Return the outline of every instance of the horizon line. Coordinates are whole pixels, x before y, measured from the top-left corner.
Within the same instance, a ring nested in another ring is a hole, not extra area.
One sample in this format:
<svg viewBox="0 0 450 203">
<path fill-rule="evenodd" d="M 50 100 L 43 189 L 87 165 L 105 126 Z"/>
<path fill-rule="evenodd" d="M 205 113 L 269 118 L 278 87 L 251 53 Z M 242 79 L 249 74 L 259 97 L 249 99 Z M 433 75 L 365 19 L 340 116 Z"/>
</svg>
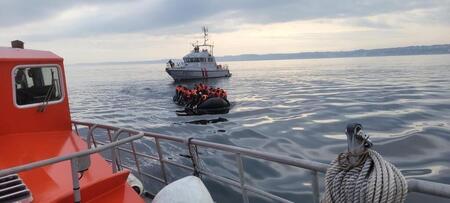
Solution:
<svg viewBox="0 0 450 203">
<path fill-rule="evenodd" d="M 257 53 L 248 53 L 232 55 L 214 56 L 216 58 L 227 58 L 249 56 L 255 56 L 259 57 L 279 55 L 307 54 L 333 53 L 343 53 L 348 52 L 348 53 L 360 51 L 369 51 L 391 49 L 399 49 L 424 47 L 443 46 L 450 46 L 450 43 L 445 43 L 443 44 L 421 45 L 413 45 L 397 47 L 390 47 L 370 49 L 364 49 L 364 48 L 348 50 L 330 51 L 317 51 L 295 52 L 266 53 L 259 54 Z M 222 60 L 225 61 L 245 61 L 268 60 L 284 60 L 307 59 L 334 58 L 340 58 L 363 57 L 390 56 L 409 55 L 429 55 L 446 54 L 450 54 L 450 47 L 447 53 L 432 53 L 426 54 L 428 53 L 417 54 L 411 53 L 413 54 L 402 54 L 394 55 L 396 54 L 386 55 L 379 55 L 357 56 L 334 56 L 327 57 L 321 56 L 305 58 L 295 58 L 273 59 L 242 59 Z M 166 58 L 164 59 L 150 59 L 146 60 L 124 61 L 113 61 L 91 62 L 86 62 L 67 64 L 70 65 L 101 65 L 124 64 L 130 64 L 151 63 L 153 64 L 163 62 L 168 60 L 172 58 Z M 178 58 L 174 60 L 179 60 Z"/>
</svg>

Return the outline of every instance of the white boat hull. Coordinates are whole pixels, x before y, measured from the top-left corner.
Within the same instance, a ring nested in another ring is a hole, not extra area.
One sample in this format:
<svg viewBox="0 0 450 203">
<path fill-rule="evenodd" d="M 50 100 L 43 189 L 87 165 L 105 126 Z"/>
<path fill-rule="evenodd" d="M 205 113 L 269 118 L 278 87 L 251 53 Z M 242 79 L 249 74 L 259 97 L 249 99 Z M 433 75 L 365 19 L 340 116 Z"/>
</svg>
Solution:
<svg viewBox="0 0 450 203">
<path fill-rule="evenodd" d="M 227 69 L 207 70 L 208 69 L 200 70 L 179 69 L 173 68 L 167 68 L 166 71 L 173 79 L 177 81 L 180 80 L 203 79 L 214 78 L 226 77 L 230 77 L 231 73 Z"/>
</svg>

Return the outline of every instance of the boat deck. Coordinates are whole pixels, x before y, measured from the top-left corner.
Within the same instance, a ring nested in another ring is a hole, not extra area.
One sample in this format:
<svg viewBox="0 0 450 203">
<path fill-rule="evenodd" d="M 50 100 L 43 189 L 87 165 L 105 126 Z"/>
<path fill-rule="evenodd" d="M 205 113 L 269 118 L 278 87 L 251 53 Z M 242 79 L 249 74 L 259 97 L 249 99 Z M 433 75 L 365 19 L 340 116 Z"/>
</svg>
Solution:
<svg viewBox="0 0 450 203">
<path fill-rule="evenodd" d="M 81 138 L 70 131 L 57 131 L 55 132 L 29 133 L 19 134 L 7 134 L 1 136 L 2 140 L 0 143 L 0 169 L 4 169 L 37 161 L 65 155 L 87 149 L 86 144 Z M 98 153 L 91 156 L 91 162 L 90 169 L 95 169 L 85 171 L 80 181 L 82 200 L 86 200 L 90 202 L 144 202 L 136 196 L 131 188 L 126 186 L 126 181 L 129 171 L 124 171 L 113 175 L 111 167 Z M 73 196 L 71 170 L 71 165 L 69 161 L 65 161 L 59 163 L 18 173 L 32 193 L 34 202 L 62 202 L 73 201 Z M 110 187 L 113 183 L 117 187 Z M 107 191 L 102 193 L 99 191 Z"/>
</svg>

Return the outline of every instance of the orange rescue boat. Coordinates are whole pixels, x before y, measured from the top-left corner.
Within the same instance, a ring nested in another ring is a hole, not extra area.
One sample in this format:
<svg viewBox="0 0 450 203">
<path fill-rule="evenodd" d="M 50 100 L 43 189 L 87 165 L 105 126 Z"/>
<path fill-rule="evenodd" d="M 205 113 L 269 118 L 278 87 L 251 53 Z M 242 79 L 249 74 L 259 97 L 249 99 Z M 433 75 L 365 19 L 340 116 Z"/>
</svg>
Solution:
<svg viewBox="0 0 450 203">
<path fill-rule="evenodd" d="M 144 202 L 143 198 L 138 195 L 127 183 L 128 171 L 113 171 L 110 164 L 97 153 L 103 148 L 90 149 L 89 145 L 72 131 L 71 120 L 64 70 L 63 58 L 50 52 L 24 49 L 20 45 L 20 41 L 15 41 L 11 44 L 19 44 L 18 48 L 0 48 L 0 97 L 1 114 L 0 119 L 1 126 L 0 131 L 0 181 L 0 202 L 79 202 Z M 121 143 L 110 143 L 116 146 Z M 104 149 L 112 146 L 104 145 Z"/>
</svg>

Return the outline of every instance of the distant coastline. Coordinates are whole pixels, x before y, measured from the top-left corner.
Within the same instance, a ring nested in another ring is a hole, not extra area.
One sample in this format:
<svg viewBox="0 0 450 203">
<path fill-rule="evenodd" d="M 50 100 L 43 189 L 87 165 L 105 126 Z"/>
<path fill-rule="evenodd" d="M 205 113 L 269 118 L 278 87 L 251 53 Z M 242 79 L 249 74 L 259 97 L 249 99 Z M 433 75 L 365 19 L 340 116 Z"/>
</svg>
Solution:
<svg viewBox="0 0 450 203">
<path fill-rule="evenodd" d="M 245 61 L 268 60 L 279 60 L 302 59 L 338 58 L 361 57 L 393 56 L 418 55 L 427 55 L 450 54 L 450 44 L 442 44 L 440 45 L 427 45 L 417 46 L 397 47 L 391 48 L 369 49 L 362 49 L 347 51 L 334 51 L 312 52 L 285 53 L 267 54 L 252 54 L 230 55 L 216 57 L 216 61 Z M 78 63 L 72 65 L 109 65 L 132 64 L 146 64 L 165 63 L 170 59 L 161 59 L 157 60 L 130 61 L 118 62 L 109 62 L 87 63 Z"/>
</svg>

